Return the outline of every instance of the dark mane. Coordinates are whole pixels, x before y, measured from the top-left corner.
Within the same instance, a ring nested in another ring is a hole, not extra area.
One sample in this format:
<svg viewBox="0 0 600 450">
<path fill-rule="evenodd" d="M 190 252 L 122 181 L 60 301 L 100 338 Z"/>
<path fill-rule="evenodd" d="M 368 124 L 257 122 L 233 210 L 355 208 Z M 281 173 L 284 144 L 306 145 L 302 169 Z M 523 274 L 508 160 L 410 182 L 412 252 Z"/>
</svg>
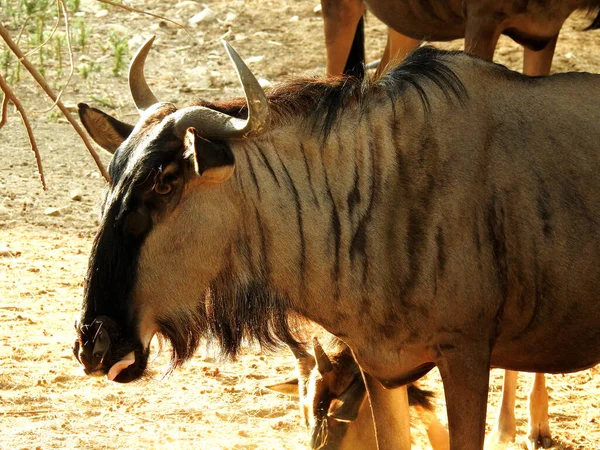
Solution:
<svg viewBox="0 0 600 450">
<path fill-rule="evenodd" d="M 341 77 L 329 79 L 317 78 L 298 78 L 277 86 L 267 94 L 275 122 L 292 117 L 302 117 L 313 121 L 312 126 L 320 128 L 322 138 L 326 139 L 342 110 L 353 105 L 362 105 L 368 100 L 386 95 L 393 100 L 411 88 L 416 90 L 426 112 L 430 109 L 429 94 L 432 82 L 450 101 L 453 97 L 461 101 L 467 94 L 463 85 L 448 63 L 449 58 L 463 52 L 438 50 L 429 46 L 424 46 L 412 52 L 403 62 L 375 80 L 368 76 L 360 78 L 352 77 Z M 238 117 L 244 118 L 248 115 L 244 99 L 236 99 L 228 102 L 198 102 L 198 104 Z"/>
</svg>

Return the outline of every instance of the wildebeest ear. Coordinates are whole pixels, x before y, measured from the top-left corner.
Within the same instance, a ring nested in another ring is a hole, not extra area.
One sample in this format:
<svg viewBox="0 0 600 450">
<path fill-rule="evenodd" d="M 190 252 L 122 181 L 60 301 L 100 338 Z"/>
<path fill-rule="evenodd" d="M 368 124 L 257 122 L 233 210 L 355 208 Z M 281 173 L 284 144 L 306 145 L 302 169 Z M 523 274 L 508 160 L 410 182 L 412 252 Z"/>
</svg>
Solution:
<svg viewBox="0 0 600 450">
<path fill-rule="evenodd" d="M 193 158 L 196 172 L 204 181 L 212 183 L 221 183 L 232 177 L 235 166 L 235 158 L 229 146 L 223 143 L 217 143 L 206 140 L 197 134 L 195 129 L 190 127 L 187 130 L 184 137 L 185 154 Z"/>
<path fill-rule="evenodd" d="M 116 150 L 121 144 L 130 134 L 135 126 L 120 121 L 105 113 L 84 103 L 78 103 L 78 110 L 80 119 L 90 136 L 96 143 L 109 152 L 114 154 Z"/>
<path fill-rule="evenodd" d="M 286 395 L 299 396 L 298 383 L 298 378 L 293 378 L 295 379 L 290 379 L 284 382 L 268 386 L 266 388 L 275 392 L 281 393 Z"/>
<path fill-rule="evenodd" d="M 332 401 L 327 415 L 338 420 L 347 422 L 355 420 L 366 395 L 366 389 L 362 377 L 357 376 L 346 390 L 337 398 Z"/>
</svg>

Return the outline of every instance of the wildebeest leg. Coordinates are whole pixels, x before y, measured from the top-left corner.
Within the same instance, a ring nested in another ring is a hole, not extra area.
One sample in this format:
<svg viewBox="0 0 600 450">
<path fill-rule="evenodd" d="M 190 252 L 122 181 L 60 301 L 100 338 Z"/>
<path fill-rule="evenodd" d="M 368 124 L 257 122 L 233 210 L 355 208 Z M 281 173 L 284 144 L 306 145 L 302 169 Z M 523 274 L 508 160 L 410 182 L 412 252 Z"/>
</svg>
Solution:
<svg viewBox="0 0 600 450">
<path fill-rule="evenodd" d="M 514 440 L 516 435 L 516 423 L 514 414 L 517 384 L 518 372 L 506 370 L 504 376 L 501 404 L 496 423 L 492 432 L 486 443 L 486 450 L 497 450 L 506 448 L 508 444 Z"/>
<path fill-rule="evenodd" d="M 496 23 L 492 21 L 483 13 L 481 19 L 476 13 L 472 15 L 469 11 L 465 32 L 465 51 L 472 54 L 489 60 L 493 60 L 495 50 L 500 34 L 500 30 Z"/>
<path fill-rule="evenodd" d="M 548 396 L 545 384 L 545 375 L 542 373 L 536 373 L 533 387 L 529 399 L 529 432 L 527 442 L 527 446 L 529 450 L 535 450 L 539 441 L 545 449 L 552 446 L 552 440 L 548 420 Z"/>
<path fill-rule="evenodd" d="M 425 426 L 429 441 L 433 450 L 449 450 L 449 437 L 447 428 L 441 424 L 435 412 L 429 410 L 418 406 L 416 409 L 421 421 Z"/>
<path fill-rule="evenodd" d="M 321 0 L 322 9 L 324 24 L 325 40 L 327 59 L 327 75 L 337 76 L 342 74 L 350 51 L 357 26 L 365 10 L 362 0 Z"/>
<path fill-rule="evenodd" d="M 386 46 L 382 57 L 376 72 L 376 76 L 378 76 L 383 72 L 390 61 L 393 63 L 402 61 L 421 41 L 403 35 L 388 27 L 388 34 Z"/>
<path fill-rule="evenodd" d="M 371 406 L 374 421 L 378 450 L 408 450 L 411 448 L 408 398 L 406 385 L 401 387 L 389 390 L 384 388 L 378 381 L 369 375 L 363 372 L 363 375 L 367 389 Z"/>
<path fill-rule="evenodd" d="M 542 76 L 549 75 L 556 46 L 558 37 L 558 35 L 548 42 L 548 44 L 542 50 L 537 51 L 527 48 L 524 49 L 524 56 L 523 73 L 532 76 Z"/>
<path fill-rule="evenodd" d="M 482 450 L 484 443 L 487 401 L 489 377 L 490 351 L 489 346 L 471 344 L 464 348 L 453 347 L 449 349 L 440 349 L 436 362 L 442 378 L 446 401 L 451 450 Z"/>
</svg>

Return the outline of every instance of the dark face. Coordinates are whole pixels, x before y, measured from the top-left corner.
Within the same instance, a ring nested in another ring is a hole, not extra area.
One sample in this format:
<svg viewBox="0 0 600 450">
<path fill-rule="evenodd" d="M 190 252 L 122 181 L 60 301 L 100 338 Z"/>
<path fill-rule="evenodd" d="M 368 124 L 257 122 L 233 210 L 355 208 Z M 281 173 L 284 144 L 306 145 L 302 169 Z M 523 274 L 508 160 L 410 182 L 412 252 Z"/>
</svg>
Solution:
<svg viewBox="0 0 600 450">
<path fill-rule="evenodd" d="M 79 105 L 80 118 L 91 137 L 101 146 L 114 154 L 110 167 L 111 182 L 104 202 L 101 223 L 90 257 L 81 318 L 76 324 L 77 338 L 74 348 L 75 355 L 89 375 L 107 375 L 112 381 L 127 382 L 141 377 L 146 367 L 150 342 L 155 334 L 163 335 L 172 345 L 172 362 L 174 367 L 193 355 L 200 340 L 208 336 L 215 337 L 225 354 L 236 355 L 244 339 L 249 337 L 267 347 L 283 341 L 296 346 L 287 317 L 288 305 L 267 289 L 264 271 L 246 262 L 238 265 L 236 250 L 241 242 L 244 217 L 235 183 L 226 183 L 233 175 L 235 164 L 230 142 L 234 140 L 241 146 L 248 139 L 265 133 L 270 124 L 270 109 L 266 96 L 257 80 L 236 52 L 225 42 L 225 49 L 242 84 L 247 102 L 233 102 L 219 109 L 218 105 L 191 106 L 178 110 L 171 104 L 159 102 L 149 88 L 144 76 L 144 63 L 153 41 L 152 36 L 140 48 L 130 64 L 129 81 L 132 97 L 142 118 L 134 128 L 86 105 Z"/>
<path fill-rule="evenodd" d="M 329 380 L 315 373 L 310 381 L 312 385 L 311 390 L 314 389 L 314 394 L 312 408 L 312 415 L 314 416 L 306 421 L 309 425 L 310 439 L 310 448 L 315 449 L 323 449 L 336 450 L 340 448 L 348 427 L 348 422 L 338 420 L 330 415 L 332 404 L 337 398 L 337 394 L 333 391 L 343 387 L 337 385 L 337 380 L 333 379 Z"/>
<path fill-rule="evenodd" d="M 139 260 L 148 236 L 156 225 L 170 217 L 180 202 L 186 180 L 196 177 L 193 161 L 184 157 L 184 143 L 172 134 L 168 120 L 162 120 L 175 109 L 169 105 L 162 105 L 149 113 L 135 129 L 120 126 L 128 139 L 119 143 L 109 168 L 111 182 L 103 204 L 101 222 L 90 256 L 81 316 L 76 325 L 78 336 L 74 346 L 74 353 L 88 375 L 105 375 L 117 382 L 129 382 L 142 376 L 148 360 L 149 345 L 153 332 L 149 335 L 140 329 L 141 306 L 132 300 L 139 278 Z M 88 129 L 99 124 L 105 127 L 114 123 L 97 111 L 81 106 L 82 120 Z M 120 136 L 118 127 L 113 127 L 114 136 Z M 98 132 L 94 129 L 89 133 L 93 136 Z"/>
</svg>

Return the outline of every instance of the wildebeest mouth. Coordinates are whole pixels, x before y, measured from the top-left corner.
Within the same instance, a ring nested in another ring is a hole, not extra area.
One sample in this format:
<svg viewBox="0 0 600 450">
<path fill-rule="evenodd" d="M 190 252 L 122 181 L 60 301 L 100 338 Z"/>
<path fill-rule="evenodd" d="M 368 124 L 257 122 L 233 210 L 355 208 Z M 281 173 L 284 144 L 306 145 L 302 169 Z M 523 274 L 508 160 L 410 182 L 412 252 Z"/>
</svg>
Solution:
<svg viewBox="0 0 600 450">
<path fill-rule="evenodd" d="M 139 340 L 123 336 L 117 323 L 112 319 L 106 316 L 99 316 L 88 324 L 84 324 L 80 327 L 76 326 L 79 337 L 75 342 L 73 349 L 74 355 L 83 366 L 86 374 L 92 376 L 101 376 L 106 375 L 110 381 L 125 383 L 141 378 L 146 368 L 148 359 L 149 349 L 145 348 Z"/>
</svg>

